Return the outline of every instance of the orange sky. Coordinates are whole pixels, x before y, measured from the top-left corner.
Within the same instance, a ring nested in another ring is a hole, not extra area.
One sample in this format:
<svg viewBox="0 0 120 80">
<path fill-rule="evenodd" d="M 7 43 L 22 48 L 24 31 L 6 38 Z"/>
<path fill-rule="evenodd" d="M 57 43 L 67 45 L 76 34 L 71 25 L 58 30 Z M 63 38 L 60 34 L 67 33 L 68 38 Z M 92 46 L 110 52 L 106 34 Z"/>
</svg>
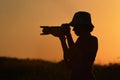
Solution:
<svg viewBox="0 0 120 80">
<path fill-rule="evenodd" d="M 60 45 L 60 43 L 58 39 L 50 35 L 46 36 L 40 36 L 41 28 L 40 30 L 39 26 L 44 25 L 49 25 L 47 26 L 56 25 L 61 25 L 62 23 L 66 23 L 70 22 L 75 12 L 80 11 L 86 11 L 90 12 L 92 17 L 92 21 L 95 26 L 95 28 L 92 34 L 98 37 L 99 41 L 99 48 L 96 60 L 96 63 L 101 63 L 101 64 L 105 63 L 114 62 L 120 62 L 120 30 L 120 8 L 120 1 L 118 0 L 98 0 L 94 1 L 86 0 L 83 1 L 77 0 L 30 0 L 0 0 L 0 51 L 0 56 L 5 56 L 23 58 L 33 58 L 44 59 L 52 61 L 60 61 L 62 58 L 62 49 Z M 74 39 L 76 39 L 75 35 L 73 34 Z"/>
</svg>

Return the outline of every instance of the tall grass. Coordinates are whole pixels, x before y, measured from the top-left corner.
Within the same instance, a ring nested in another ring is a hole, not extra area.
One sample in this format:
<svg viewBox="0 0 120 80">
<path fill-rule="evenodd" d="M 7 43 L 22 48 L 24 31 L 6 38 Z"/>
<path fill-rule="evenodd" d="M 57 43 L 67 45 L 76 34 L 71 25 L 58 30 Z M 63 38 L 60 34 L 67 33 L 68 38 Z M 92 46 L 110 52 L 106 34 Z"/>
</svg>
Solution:
<svg viewBox="0 0 120 80">
<path fill-rule="evenodd" d="M 0 80 L 69 80 L 70 78 L 70 69 L 69 69 L 66 67 L 64 62 L 54 63 L 42 60 L 36 60 L 24 59 L 10 58 L 4 57 L 0 57 Z M 94 69 L 95 75 L 97 80 L 120 80 L 120 64 L 111 64 L 109 65 L 94 65 Z"/>
</svg>

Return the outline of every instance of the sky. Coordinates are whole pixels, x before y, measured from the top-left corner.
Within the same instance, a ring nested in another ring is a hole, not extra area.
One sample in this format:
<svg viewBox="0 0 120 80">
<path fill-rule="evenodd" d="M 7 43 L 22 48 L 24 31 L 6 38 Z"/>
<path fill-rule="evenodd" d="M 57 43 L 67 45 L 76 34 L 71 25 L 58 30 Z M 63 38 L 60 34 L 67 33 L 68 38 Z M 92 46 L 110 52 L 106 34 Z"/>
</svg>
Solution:
<svg viewBox="0 0 120 80">
<path fill-rule="evenodd" d="M 63 54 L 59 39 L 50 35 L 43 36 L 39 34 L 42 33 L 42 29 L 40 29 L 40 26 L 59 26 L 64 23 L 69 23 L 72 19 L 75 12 L 82 11 L 87 11 L 91 13 L 92 21 L 95 27 L 93 33 L 92 31 L 92 35 L 98 36 L 99 46 L 95 63 L 102 64 L 120 62 L 120 8 L 120 1 L 118 0 L 0 0 L 0 56 L 15 57 L 20 58 L 41 59 L 57 62 L 63 59 Z M 72 35 L 75 41 L 77 38 L 72 31 Z"/>
</svg>

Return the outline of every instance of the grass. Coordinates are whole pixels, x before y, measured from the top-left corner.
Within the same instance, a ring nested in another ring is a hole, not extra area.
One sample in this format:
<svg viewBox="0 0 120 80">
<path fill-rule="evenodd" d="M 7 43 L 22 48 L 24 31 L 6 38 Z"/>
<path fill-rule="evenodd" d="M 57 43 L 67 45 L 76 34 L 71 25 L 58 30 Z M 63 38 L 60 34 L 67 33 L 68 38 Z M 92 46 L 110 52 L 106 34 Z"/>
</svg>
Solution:
<svg viewBox="0 0 120 80">
<path fill-rule="evenodd" d="M 0 57 L 0 80 L 69 80 L 70 76 L 70 70 L 65 66 L 64 62 L 54 63 L 42 60 L 38 60 L 22 59 L 12 58 L 4 57 Z M 94 65 L 94 69 L 95 75 L 97 80 L 116 80 L 114 79 L 120 80 L 120 64 L 111 64 L 109 65 Z"/>
</svg>

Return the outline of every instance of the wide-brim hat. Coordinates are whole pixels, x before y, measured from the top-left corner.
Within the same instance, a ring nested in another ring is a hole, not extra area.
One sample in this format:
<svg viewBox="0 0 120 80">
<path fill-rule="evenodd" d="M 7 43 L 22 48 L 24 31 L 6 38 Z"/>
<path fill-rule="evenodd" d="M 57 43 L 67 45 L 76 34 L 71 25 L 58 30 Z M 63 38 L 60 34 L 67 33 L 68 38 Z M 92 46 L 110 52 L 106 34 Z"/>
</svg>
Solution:
<svg viewBox="0 0 120 80">
<path fill-rule="evenodd" d="M 90 13 L 83 11 L 79 11 L 78 13 L 77 11 L 73 17 L 72 21 L 68 24 L 70 24 L 70 26 L 76 27 L 75 26 L 88 25 L 93 25 L 91 21 L 91 17 Z"/>
<path fill-rule="evenodd" d="M 92 31 L 94 27 L 91 21 L 91 17 L 90 13 L 83 11 L 78 11 L 80 12 L 76 12 L 75 15 L 74 14 L 72 21 L 68 24 L 73 27 L 78 27 L 82 30 L 84 31 L 88 31 L 91 32 Z"/>
</svg>

